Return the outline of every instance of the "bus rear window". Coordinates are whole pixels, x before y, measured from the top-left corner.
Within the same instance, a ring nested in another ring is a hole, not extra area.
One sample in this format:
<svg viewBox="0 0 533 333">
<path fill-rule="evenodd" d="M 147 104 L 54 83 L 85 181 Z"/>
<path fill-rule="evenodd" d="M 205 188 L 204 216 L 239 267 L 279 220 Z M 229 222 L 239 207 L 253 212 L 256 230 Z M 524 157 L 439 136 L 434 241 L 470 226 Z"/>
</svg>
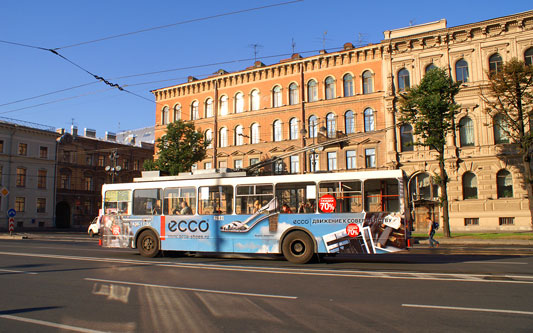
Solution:
<svg viewBox="0 0 533 333">
<path fill-rule="evenodd" d="M 131 210 L 131 190 L 109 190 L 105 192 L 104 199 L 104 214 L 122 214 L 126 215 L 130 214 Z"/>
<path fill-rule="evenodd" d="M 233 186 L 224 185 L 226 186 L 204 186 L 199 188 L 199 213 L 204 215 L 211 214 L 232 214 L 233 210 Z"/>
<path fill-rule="evenodd" d="M 395 179 L 386 179 L 382 180 L 376 179 L 371 180 L 366 180 L 364 183 L 364 203 L 366 212 L 398 212 L 400 208 L 398 181 Z"/>
<path fill-rule="evenodd" d="M 335 213 L 361 212 L 363 207 L 362 202 L 361 181 L 335 181 L 331 182 L 327 182 L 321 182 L 319 185 L 319 197 L 326 195 L 332 195 L 336 200 Z"/>
</svg>

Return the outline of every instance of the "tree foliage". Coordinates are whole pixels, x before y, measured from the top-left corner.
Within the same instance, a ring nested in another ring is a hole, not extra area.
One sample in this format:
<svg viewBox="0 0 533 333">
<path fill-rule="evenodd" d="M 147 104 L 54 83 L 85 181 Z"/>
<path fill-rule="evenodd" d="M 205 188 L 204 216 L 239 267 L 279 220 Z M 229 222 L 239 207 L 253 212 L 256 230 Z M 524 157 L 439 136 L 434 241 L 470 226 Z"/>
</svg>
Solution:
<svg viewBox="0 0 533 333">
<path fill-rule="evenodd" d="M 400 95 L 400 115 L 399 119 L 400 123 L 407 123 L 412 125 L 415 138 L 413 145 L 425 146 L 429 147 L 437 152 L 440 172 L 439 176 L 434 178 L 441 189 L 441 203 L 443 210 L 443 225 L 444 235 L 450 237 L 447 189 L 448 178 L 445 166 L 445 156 L 446 136 L 455 129 L 455 116 L 459 107 L 454 98 L 458 93 L 460 89 L 460 83 L 454 83 L 444 69 L 434 68 L 426 73 L 419 85 Z"/>
<path fill-rule="evenodd" d="M 157 158 L 152 166 L 157 170 L 169 173 L 171 175 L 176 175 L 181 172 L 186 172 L 191 170 L 192 165 L 205 158 L 206 153 L 206 149 L 210 142 L 206 140 L 203 134 L 195 129 L 194 123 L 189 122 L 185 122 L 181 120 L 177 120 L 167 126 L 167 133 L 160 138 L 156 140 L 157 154 Z"/>
</svg>

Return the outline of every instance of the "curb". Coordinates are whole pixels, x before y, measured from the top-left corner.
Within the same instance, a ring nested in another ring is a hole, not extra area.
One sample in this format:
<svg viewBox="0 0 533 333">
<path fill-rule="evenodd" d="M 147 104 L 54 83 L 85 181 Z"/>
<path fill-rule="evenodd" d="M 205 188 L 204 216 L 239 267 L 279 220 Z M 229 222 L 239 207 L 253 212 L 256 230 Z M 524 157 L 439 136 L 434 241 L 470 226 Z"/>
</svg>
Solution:
<svg viewBox="0 0 533 333">
<path fill-rule="evenodd" d="M 510 245 L 533 246 L 533 240 L 523 239 L 494 239 L 490 240 L 482 239 L 463 239 L 435 238 L 440 244 L 455 245 L 478 245 L 491 246 Z M 419 244 L 429 244 L 429 240 L 426 238 L 424 239 L 418 239 Z"/>
<path fill-rule="evenodd" d="M 27 239 L 30 238 L 26 235 L 12 234 L 14 235 L 4 234 L 0 234 L 0 239 L 5 239 L 18 240 Z"/>
</svg>

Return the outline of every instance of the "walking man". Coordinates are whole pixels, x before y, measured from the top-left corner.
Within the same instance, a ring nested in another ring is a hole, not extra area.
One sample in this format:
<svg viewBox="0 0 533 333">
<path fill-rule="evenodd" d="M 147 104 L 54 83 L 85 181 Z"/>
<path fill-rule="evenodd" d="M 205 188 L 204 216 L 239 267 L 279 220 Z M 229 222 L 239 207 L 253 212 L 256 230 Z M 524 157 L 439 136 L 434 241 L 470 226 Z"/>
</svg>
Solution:
<svg viewBox="0 0 533 333">
<path fill-rule="evenodd" d="M 435 233 L 439 226 L 438 223 L 432 220 L 429 212 L 428 211 L 426 218 L 426 220 L 429 226 L 429 233 L 428 231 L 429 239 L 430 248 L 437 247 L 441 244 L 433 238 L 435 234 Z"/>
</svg>

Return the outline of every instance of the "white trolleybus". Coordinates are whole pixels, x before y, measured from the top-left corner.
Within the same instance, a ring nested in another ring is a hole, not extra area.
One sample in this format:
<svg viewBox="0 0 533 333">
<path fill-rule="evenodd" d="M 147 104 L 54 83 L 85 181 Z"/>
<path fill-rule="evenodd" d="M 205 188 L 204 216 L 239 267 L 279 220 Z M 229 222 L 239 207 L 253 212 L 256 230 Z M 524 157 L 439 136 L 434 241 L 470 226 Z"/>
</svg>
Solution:
<svg viewBox="0 0 533 333">
<path fill-rule="evenodd" d="M 306 263 L 316 255 L 351 254 L 379 254 L 399 251 L 407 248 L 407 227 L 404 176 L 401 170 L 259 176 L 249 176 L 244 172 L 234 172 L 222 169 L 171 176 L 136 178 L 133 183 L 107 184 L 103 186 L 103 206 L 102 245 L 106 247 L 137 248 L 142 256 L 153 257 L 164 251 L 213 252 L 222 253 L 258 253 L 281 254 L 288 260 L 295 263 Z"/>
</svg>

